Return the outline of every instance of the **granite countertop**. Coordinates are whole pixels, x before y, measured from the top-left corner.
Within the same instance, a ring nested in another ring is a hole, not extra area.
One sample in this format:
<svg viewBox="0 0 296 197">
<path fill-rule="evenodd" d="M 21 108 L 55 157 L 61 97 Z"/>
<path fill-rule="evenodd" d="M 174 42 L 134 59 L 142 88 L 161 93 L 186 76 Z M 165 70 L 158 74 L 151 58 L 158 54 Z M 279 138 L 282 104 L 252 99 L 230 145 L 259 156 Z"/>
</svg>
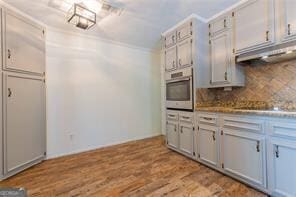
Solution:
<svg viewBox="0 0 296 197">
<path fill-rule="evenodd" d="M 263 102 L 253 102 L 255 101 L 249 102 L 246 101 L 242 102 L 228 102 L 220 103 L 222 102 L 201 103 L 197 103 L 195 107 L 196 112 L 197 111 L 208 112 L 231 113 L 236 114 L 257 115 L 262 116 L 267 116 L 289 118 L 296 118 L 296 110 L 295 108 L 290 106 L 286 108 L 285 109 L 283 105 L 281 108 L 275 107 L 273 105 Z"/>
</svg>

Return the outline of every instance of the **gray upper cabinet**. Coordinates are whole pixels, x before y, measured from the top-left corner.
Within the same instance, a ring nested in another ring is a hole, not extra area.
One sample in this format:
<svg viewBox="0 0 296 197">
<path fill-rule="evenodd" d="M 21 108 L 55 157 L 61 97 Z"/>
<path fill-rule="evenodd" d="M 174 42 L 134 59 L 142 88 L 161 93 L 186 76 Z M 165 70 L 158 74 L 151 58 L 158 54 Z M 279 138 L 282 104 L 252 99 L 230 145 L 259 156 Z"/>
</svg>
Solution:
<svg viewBox="0 0 296 197">
<path fill-rule="evenodd" d="M 193 64 L 192 47 L 193 40 L 191 39 L 187 39 L 177 44 L 178 48 L 177 46 L 178 60 L 178 67 L 182 68 L 183 67 L 191 66 Z"/>
<path fill-rule="evenodd" d="M 236 54 L 240 54 L 265 47 L 270 46 L 274 43 L 275 39 L 274 32 L 274 0 L 250 0 L 245 3 L 234 10 L 233 14 L 234 32 L 234 36 L 235 40 L 234 41 Z"/>
<path fill-rule="evenodd" d="M 215 35 L 227 30 L 231 27 L 230 20 L 229 16 L 225 15 L 227 16 L 224 16 L 216 20 L 215 20 L 209 24 L 210 31 L 209 34 L 211 36 L 215 36 Z"/>
<path fill-rule="evenodd" d="M 45 84 L 43 80 L 38 78 L 30 77 L 18 74 L 4 74 L 4 136 L 5 140 L 4 147 L 4 169 L 5 173 L 12 173 L 21 169 L 25 166 L 43 158 L 46 151 L 46 129 L 45 106 Z"/>
<path fill-rule="evenodd" d="M 209 23 L 209 48 L 210 46 L 209 55 L 210 68 L 209 75 L 209 83 L 208 87 L 211 88 L 225 87 L 240 86 L 244 86 L 244 71 L 242 67 L 236 64 L 235 59 L 235 55 L 233 49 L 233 37 L 232 26 L 230 18 L 231 14 L 226 14 L 216 19 L 215 19 Z"/>
<path fill-rule="evenodd" d="M 166 49 L 165 54 L 165 70 L 167 71 L 171 71 L 176 69 L 177 67 L 177 46 L 173 46 L 173 47 Z"/>
<path fill-rule="evenodd" d="M 171 47 L 171 46 L 175 45 L 177 40 L 176 36 L 176 32 L 174 31 L 172 32 L 165 37 L 165 48 Z"/>
<path fill-rule="evenodd" d="M 296 1 L 294 0 L 281 0 L 280 3 L 281 3 L 280 14 L 281 21 L 282 27 L 282 40 L 284 41 L 288 41 L 295 40 L 296 38 L 296 11 L 295 13 L 296 7 Z"/>
<path fill-rule="evenodd" d="M 193 32 L 192 31 L 192 22 L 190 22 L 192 21 L 188 22 L 183 25 L 177 29 L 177 38 L 178 42 L 179 42 L 191 36 Z"/>
<path fill-rule="evenodd" d="M 12 71 L 28 73 L 41 75 L 44 74 L 45 68 L 45 33 L 43 28 L 36 24 L 22 17 L 7 9 L 3 13 L 4 20 L 3 27 L 5 40 L 4 41 L 4 69 Z"/>
<path fill-rule="evenodd" d="M 211 38 L 210 50 L 211 50 L 210 60 L 211 64 L 211 84 L 216 85 L 222 84 L 229 83 L 230 77 L 228 76 L 232 73 L 230 73 L 231 60 L 231 56 L 230 41 L 228 32 L 227 31 L 219 34 Z"/>
</svg>

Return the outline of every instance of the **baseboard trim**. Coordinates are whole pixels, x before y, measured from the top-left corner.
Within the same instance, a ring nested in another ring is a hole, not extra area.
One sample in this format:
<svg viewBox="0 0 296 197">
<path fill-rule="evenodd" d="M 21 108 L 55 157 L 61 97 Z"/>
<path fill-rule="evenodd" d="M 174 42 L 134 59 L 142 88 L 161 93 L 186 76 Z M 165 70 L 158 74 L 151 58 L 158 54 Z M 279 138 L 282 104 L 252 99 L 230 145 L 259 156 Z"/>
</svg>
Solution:
<svg viewBox="0 0 296 197">
<path fill-rule="evenodd" d="M 122 144 L 139 140 L 141 140 L 154 137 L 161 136 L 163 135 L 160 133 L 153 133 L 155 134 L 143 135 L 145 136 L 136 137 L 126 140 L 124 140 L 108 144 L 95 146 L 86 148 L 84 149 L 80 149 L 65 153 L 58 154 L 54 155 L 47 155 L 47 158 L 46 156 L 45 160 L 49 160 L 58 158 L 68 156 L 82 153 L 95 150 L 102 148 L 104 148 L 116 145 Z"/>
</svg>

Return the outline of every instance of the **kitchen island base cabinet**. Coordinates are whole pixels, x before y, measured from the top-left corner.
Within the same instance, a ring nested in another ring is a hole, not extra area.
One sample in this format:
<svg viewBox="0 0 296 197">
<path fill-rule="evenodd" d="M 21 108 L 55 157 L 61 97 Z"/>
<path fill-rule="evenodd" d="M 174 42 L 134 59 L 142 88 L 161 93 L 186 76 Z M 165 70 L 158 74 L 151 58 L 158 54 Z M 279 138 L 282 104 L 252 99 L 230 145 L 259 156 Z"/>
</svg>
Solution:
<svg viewBox="0 0 296 197">
<path fill-rule="evenodd" d="M 200 124 L 197 135 L 197 139 L 198 143 L 197 142 L 198 150 L 198 157 L 200 161 L 206 164 L 208 164 L 214 167 L 217 167 L 218 163 L 218 146 L 216 134 L 217 133 L 217 129 L 214 127 L 203 125 L 201 126 Z"/>
<path fill-rule="evenodd" d="M 266 173 L 265 160 L 266 156 L 265 151 L 265 140 L 264 136 L 249 133 L 245 133 L 241 131 L 235 131 L 224 129 L 222 139 L 223 146 L 221 150 L 223 156 L 222 161 L 225 172 L 226 172 L 239 177 L 250 183 L 251 183 L 260 187 L 266 188 Z"/>
<path fill-rule="evenodd" d="M 270 177 L 270 182 L 273 196 L 279 196 L 292 197 L 296 196 L 296 141 L 293 141 L 281 139 L 272 139 L 268 145 L 268 152 L 270 157 L 270 161 L 268 164 L 270 167 L 269 171 Z"/>
</svg>

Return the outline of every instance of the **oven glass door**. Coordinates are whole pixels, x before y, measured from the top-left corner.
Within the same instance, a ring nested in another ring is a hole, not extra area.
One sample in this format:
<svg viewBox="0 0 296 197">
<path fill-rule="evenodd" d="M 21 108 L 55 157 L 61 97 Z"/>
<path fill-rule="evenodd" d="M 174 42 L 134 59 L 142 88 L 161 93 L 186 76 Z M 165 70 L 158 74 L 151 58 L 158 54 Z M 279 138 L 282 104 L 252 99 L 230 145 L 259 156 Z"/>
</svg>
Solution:
<svg viewBox="0 0 296 197">
<path fill-rule="evenodd" d="M 166 97 L 168 101 L 190 101 L 191 99 L 191 92 L 190 87 L 191 89 L 190 80 L 190 79 L 186 80 L 185 80 L 173 82 L 169 82 L 167 83 L 166 92 Z"/>
<path fill-rule="evenodd" d="M 167 108 L 180 109 L 185 109 L 192 110 L 193 108 L 193 97 L 192 82 L 192 78 L 190 77 L 191 78 L 186 78 L 181 80 L 177 80 L 167 81 L 166 84 L 166 106 Z"/>
</svg>

